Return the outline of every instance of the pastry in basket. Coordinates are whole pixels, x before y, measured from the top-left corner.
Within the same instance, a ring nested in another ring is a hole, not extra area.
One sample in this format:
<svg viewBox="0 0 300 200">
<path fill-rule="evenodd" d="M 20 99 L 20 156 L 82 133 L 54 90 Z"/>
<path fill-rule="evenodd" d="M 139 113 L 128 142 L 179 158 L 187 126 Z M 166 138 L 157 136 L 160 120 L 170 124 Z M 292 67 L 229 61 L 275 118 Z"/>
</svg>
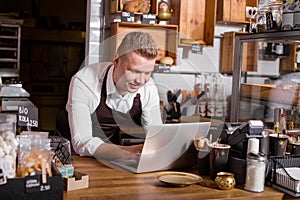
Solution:
<svg viewBox="0 0 300 200">
<path fill-rule="evenodd" d="M 149 13 L 150 9 L 150 0 L 139 0 L 139 12 L 146 14 Z"/>
<path fill-rule="evenodd" d="M 124 10 L 128 12 L 140 12 L 145 14 L 149 13 L 151 4 L 150 5 L 150 0 L 123 0 L 122 2 Z"/>
<path fill-rule="evenodd" d="M 123 1 L 124 9 L 125 11 L 130 12 L 138 12 L 139 10 L 139 0 L 132 0 L 130 1 L 126 0 L 128 1 Z"/>
</svg>

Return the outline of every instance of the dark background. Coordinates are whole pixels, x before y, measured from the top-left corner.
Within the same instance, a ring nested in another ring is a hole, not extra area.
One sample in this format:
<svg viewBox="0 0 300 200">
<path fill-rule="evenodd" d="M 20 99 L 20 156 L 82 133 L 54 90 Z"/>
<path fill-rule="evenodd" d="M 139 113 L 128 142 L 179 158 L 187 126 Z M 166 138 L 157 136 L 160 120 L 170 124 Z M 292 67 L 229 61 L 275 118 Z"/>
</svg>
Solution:
<svg viewBox="0 0 300 200">
<path fill-rule="evenodd" d="M 68 86 L 70 78 L 77 71 L 84 60 L 85 44 L 86 12 L 87 0 L 0 0 L 0 15 L 9 14 L 12 18 L 24 20 L 21 31 L 21 50 L 20 71 L 19 75 L 24 88 L 30 93 L 30 100 L 39 108 L 39 130 L 52 131 L 55 129 L 55 120 L 59 111 L 64 108 L 67 100 Z"/>
</svg>

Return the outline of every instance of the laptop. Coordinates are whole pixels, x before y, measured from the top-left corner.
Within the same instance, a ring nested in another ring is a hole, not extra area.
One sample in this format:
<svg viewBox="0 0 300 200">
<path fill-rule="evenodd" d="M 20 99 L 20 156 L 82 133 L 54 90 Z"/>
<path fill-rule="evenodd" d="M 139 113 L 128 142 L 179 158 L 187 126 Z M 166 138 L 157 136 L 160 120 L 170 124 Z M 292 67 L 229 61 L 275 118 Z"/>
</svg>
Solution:
<svg viewBox="0 0 300 200">
<path fill-rule="evenodd" d="M 212 122 L 194 122 L 192 123 L 183 123 L 169 124 L 155 125 L 149 126 L 146 132 L 146 136 L 142 152 L 139 161 L 131 160 L 106 161 L 103 163 L 111 167 L 119 170 L 126 171 L 136 173 L 140 173 L 173 169 L 185 168 L 190 167 L 196 165 L 197 161 L 197 156 L 195 148 L 193 144 L 194 138 L 201 137 L 207 137 L 208 132 Z"/>
</svg>

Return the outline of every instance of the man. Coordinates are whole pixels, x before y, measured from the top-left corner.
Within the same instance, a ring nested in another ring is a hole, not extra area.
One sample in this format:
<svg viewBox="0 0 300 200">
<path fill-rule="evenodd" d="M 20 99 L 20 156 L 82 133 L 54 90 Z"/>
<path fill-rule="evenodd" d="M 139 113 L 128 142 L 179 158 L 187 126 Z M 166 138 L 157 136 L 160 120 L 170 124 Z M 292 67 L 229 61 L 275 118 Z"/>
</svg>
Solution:
<svg viewBox="0 0 300 200">
<path fill-rule="evenodd" d="M 157 89 L 151 77 L 153 71 L 158 50 L 156 45 L 150 34 L 143 32 L 131 32 L 126 34 L 119 47 L 112 63 L 99 63 L 87 66 L 82 69 L 73 76 L 70 83 L 68 101 L 66 106 L 71 134 L 71 141 L 75 152 L 83 156 L 94 156 L 99 159 L 111 160 L 118 159 L 136 159 L 141 151 L 143 146 L 142 145 L 122 146 L 118 145 L 120 136 L 119 134 L 121 126 L 146 127 L 151 124 L 160 124 L 162 123 L 159 105 L 159 98 Z"/>
</svg>

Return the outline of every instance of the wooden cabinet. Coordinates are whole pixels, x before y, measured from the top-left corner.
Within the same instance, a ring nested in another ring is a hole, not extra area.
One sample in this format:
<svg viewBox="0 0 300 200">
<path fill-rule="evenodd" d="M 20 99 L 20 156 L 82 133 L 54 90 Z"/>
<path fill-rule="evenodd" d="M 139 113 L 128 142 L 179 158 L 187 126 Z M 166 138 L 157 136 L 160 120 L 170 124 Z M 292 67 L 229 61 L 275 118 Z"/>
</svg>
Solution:
<svg viewBox="0 0 300 200">
<path fill-rule="evenodd" d="M 242 34 L 245 32 L 225 32 L 222 40 L 221 51 L 221 55 L 220 72 L 223 73 L 230 73 L 230 75 L 233 71 L 234 59 L 234 57 L 236 53 L 234 48 L 235 40 L 235 35 L 238 33 Z M 250 71 L 255 71 L 257 70 L 258 50 L 257 44 L 252 42 L 248 42 L 250 43 L 243 43 L 242 58 L 242 70 L 243 72 Z"/>
<path fill-rule="evenodd" d="M 213 46 L 214 42 L 214 32 L 216 20 L 216 0 L 170 0 L 173 13 L 169 23 L 173 24 L 178 25 L 180 34 L 179 39 L 179 45 L 190 45 L 193 43 L 197 43 L 206 46 Z"/>
<path fill-rule="evenodd" d="M 115 22 L 111 24 L 111 40 L 112 50 L 109 57 L 113 58 L 115 52 L 121 41 L 127 32 L 134 31 L 144 31 L 150 33 L 157 45 L 160 51 L 160 56 L 157 61 L 158 63 L 160 58 L 167 56 L 173 58 L 174 62 L 173 65 L 177 64 L 176 58 L 178 43 L 178 35 L 177 33 L 178 29 L 178 25 L 174 25 L 146 24 L 134 23 L 126 22 Z"/>
<path fill-rule="evenodd" d="M 258 5 L 257 0 L 218 0 L 217 3 L 217 22 L 220 23 L 248 23 L 249 21 L 246 17 L 246 6 L 256 7 Z"/>
<path fill-rule="evenodd" d="M 217 0 L 169 0 L 168 2 L 173 11 L 171 18 L 168 22 L 169 25 L 173 25 L 178 26 L 179 40 L 176 44 L 181 45 L 190 45 L 194 43 L 199 44 L 205 46 L 213 46 L 214 40 L 214 32 L 216 20 L 216 5 Z M 122 0 L 110 0 L 110 14 L 116 14 L 121 13 L 123 9 L 122 6 Z M 151 5 L 149 13 L 157 15 L 158 11 L 158 5 L 160 1 L 156 0 L 150 0 Z M 137 14 L 142 14 L 140 13 L 134 13 Z"/>
<path fill-rule="evenodd" d="M 289 52 L 288 56 L 284 57 L 280 59 L 280 63 L 279 72 L 282 74 L 291 72 L 295 72 L 298 68 L 297 63 L 297 45 L 292 45 L 292 44 L 288 46 L 289 50 Z"/>
<path fill-rule="evenodd" d="M 67 100 L 68 88 L 70 79 L 79 69 L 85 58 L 84 55 L 84 47 L 85 43 L 84 33 L 80 31 L 66 30 L 52 30 L 29 28 L 24 27 L 22 30 L 22 53 L 20 75 L 22 82 L 24 82 L 24 87 L 30 94 L 30 99 L 39 109 L 39 129 L 44 130 L 55 130 L 55 122 L 57 114 L 64 108 Z"/>
</svg>

